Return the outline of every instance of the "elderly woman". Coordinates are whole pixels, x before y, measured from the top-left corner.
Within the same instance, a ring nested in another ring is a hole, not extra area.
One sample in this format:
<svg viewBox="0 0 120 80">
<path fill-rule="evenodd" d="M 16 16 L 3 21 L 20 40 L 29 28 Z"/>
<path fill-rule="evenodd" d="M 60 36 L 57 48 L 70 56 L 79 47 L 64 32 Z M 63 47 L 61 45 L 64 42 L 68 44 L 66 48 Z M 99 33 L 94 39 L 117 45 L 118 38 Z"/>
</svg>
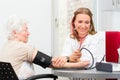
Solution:
<svg viewBox="0 0 120 80">
<path fill-rule="evenodd" d="M 48 67 L 57 68 L 74 68 L 78 67 L 87 66 L 89 63 L 89 61 L 87 61 L 76 63 L 67 63 L 66 58 L 67 57 L 57 57 L 53 58 L 39 51 L 39 50 L 32 46 L 28 44 L 27 45 L 28 39 L 28 37 L 30 34 L 28 30 L 28 26 L 26 20 L 20 17 L 14 16 L 12 17 L 11 17 L 8 21 L 6 25 L 6 29 L 8 34 L 7 40 L 8 39 L 6 43 L 5 43 L 0 51 L 0 61 L 9 62 L 11 63 L 16 73 L 20 80 L 21 79 L 25 79 L 33 75 L 34 75 L 33 63 L 34 63 L 43 67 L 44 68 Z"/>
</svg>

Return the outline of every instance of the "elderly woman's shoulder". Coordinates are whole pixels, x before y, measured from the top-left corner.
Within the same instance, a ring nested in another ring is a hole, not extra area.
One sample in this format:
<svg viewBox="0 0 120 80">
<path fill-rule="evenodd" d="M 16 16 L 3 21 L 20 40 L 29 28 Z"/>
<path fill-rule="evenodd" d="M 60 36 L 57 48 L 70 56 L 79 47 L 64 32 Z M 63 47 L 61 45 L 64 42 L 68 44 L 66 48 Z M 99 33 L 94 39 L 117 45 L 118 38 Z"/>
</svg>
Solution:
<svg viewBox="0 0 120 80">
<path fill-rule="evenodd" d="M 31 47 L 31 48 L 34 47 L 34 46 L 28 43 L 19 42 L 15 42 L 16 46 L 19 46 L 17 47 L 27 49 Z"/>
</svg>

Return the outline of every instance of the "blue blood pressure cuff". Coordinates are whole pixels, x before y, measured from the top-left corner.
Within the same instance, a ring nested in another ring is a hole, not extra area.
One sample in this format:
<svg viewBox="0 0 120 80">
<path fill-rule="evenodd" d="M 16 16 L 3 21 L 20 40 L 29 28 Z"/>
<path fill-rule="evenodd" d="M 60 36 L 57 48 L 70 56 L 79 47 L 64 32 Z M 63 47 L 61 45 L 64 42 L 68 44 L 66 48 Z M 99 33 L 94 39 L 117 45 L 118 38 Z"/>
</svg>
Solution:
<svg viewBox="0 0 120 80">
<path fill-rule="evenodd" d="M 51 65 L 51 61 L 52 57 L 49 56 L 39 51 L 38 51 L 35 58 L 34 57 L 33 63 L 34 63 L 41 66 L 41 67 L 45 68 L 50 66 Z"/>
</svg>

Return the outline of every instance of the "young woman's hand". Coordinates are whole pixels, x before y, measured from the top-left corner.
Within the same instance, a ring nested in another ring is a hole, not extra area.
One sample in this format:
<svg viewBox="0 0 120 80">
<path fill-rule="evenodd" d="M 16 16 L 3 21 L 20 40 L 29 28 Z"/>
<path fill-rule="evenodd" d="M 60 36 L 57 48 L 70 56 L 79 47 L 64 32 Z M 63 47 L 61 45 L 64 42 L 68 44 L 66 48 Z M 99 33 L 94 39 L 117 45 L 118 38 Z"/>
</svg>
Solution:
<svg viewBox="0 0 120 80">
<path fill-rule="evenodd" d="M 90 63 L 90 61 L 81 61 L 77 62 L 76 68 L 77 66 L 78 68 L 81 67 L 87 67 Z"/>
<path fill-rule="evenodd" d="M 78 48 L 77 50 L 76 50 L 69 56 L 70 62 L 76 62 L 80 61 L 80 58 L 82 54 Z"/>
</svg>

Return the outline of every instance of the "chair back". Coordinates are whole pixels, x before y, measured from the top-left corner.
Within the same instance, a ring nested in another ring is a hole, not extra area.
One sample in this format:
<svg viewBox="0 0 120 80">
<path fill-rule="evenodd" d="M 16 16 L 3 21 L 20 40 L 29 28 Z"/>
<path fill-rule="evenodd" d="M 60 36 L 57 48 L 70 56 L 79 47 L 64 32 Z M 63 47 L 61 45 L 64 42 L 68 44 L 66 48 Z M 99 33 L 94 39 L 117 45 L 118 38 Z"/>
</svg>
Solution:
<svg viewBox="0 0 120 80">
<path fill-rule="evenodd" d="M 15 72 L 10 63 L 6 62 L 0 62 L 0 80 L 19 80 Z"/>
</svg>

